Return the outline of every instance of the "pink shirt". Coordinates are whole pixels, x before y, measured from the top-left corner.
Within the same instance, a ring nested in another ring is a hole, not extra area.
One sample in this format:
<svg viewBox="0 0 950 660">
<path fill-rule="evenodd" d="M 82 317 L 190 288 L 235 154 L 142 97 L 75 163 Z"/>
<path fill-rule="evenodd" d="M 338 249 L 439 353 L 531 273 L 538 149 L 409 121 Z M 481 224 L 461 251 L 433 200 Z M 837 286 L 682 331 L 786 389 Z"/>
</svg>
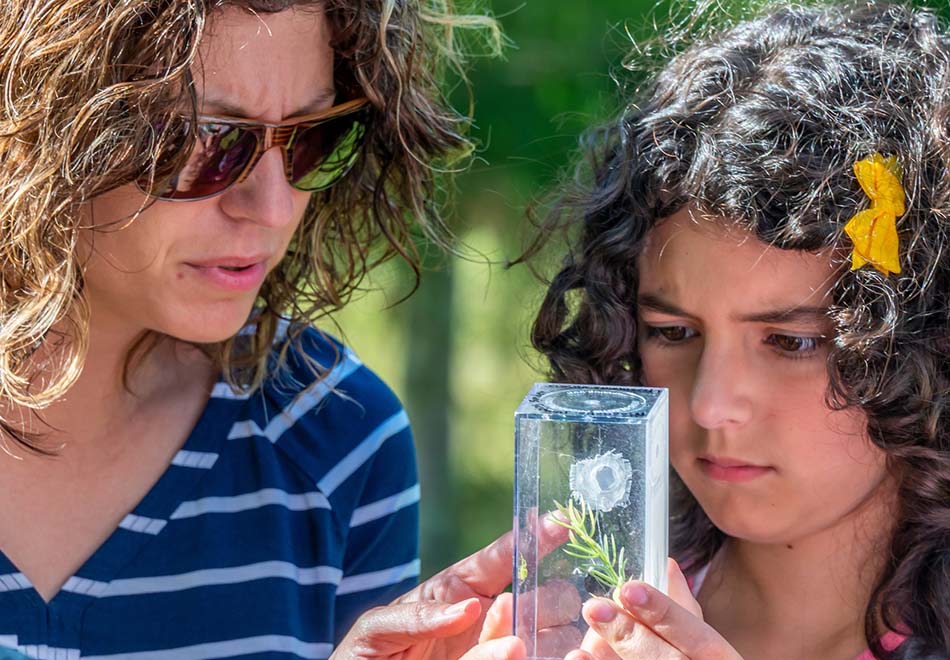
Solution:
<svg viewBox="0 0 950 660">
<path fill-rule="evenodd" d="M 694 597 L 696 598 L 699 592 L 708 572 L 709 566 L 708 564 L 692 575 L 687 577 L 687 581 Z M 898 647 L 906 638 L 906 636 L 890 631 L 881 637 L 881 644 L 886 650 L 890 651 Z M 868 648 L 858 656 L 854 660 L 877 660 Z"/>
</svg>

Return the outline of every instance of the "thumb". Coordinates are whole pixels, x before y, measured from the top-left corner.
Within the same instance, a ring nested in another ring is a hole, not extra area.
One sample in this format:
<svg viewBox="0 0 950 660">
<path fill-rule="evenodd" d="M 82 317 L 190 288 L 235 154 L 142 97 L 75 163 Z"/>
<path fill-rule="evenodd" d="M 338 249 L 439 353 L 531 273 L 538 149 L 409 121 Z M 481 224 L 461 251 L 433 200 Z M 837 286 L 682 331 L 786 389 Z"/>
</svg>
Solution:
<svg viewBox="0 0 950 660">
<path fill-rule="evenodd" d="M 703 619 L 702 609 L 698 602 L 693 595 L 692 591 L 686 578 L 679 567 L 678 563 L 673 558 L 668 558 L 668 585 L 669 595 L 672 600 L 698 618 Z"/>
<path fill-rule="evenodd" d="M 513 598 L 511 593 L 503 593 L 498 596 L 489 608 L 482 625 L 482 629 L 478 641 L 483 642 L 493 639 L 511 635 L 512 629 Z"/>
<path fill-rule="evenodd" d="M 480 643 L 467 652 L 460 660 L 526 660 L 526 651 L 523 642 L 516 637 L 509 636 Z"/>
<path fill-rule="evenodd" d="M 445 638 L 462 633 L 476 622 L 481 612 L 481 606 L 477 598 L 473 598 L 454 604 L 430 601 L 396 604 L 372 609 L 361 616 L 333 654 L 336 658 L 357 658 L 400 653 L 417 643 L 433 639 Z"/>
</svg>

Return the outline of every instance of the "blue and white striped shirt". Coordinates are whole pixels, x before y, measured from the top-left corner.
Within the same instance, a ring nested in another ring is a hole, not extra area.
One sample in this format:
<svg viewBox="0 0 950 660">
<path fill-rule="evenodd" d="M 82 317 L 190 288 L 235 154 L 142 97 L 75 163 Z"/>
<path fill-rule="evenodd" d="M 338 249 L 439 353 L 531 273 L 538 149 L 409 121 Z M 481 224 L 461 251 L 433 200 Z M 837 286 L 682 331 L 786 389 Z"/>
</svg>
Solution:
<svg viewBox="0 0 950 660">
<path fill-rule="evenodd" d="M 333 370 L 318 380 L 297 353 L 290 352 L 287 377 L 270 379 L 254 396 L 236 396 L 224 382 L 218 383 L 194 430 L 155 486 L 50 602 L 45 603 L 26 578 L 5 556 L 0 555 L 0 645 L 35 659 L 196 660 L 210 658 L 326 658 L 360 612 L 408 590 L 418 580 L 418 488 L 412 440 L 406 415 L 392 392 L 347 349 L 313 330 L 306 330 L 302 343 L 309 358 Z"/>
</svg>

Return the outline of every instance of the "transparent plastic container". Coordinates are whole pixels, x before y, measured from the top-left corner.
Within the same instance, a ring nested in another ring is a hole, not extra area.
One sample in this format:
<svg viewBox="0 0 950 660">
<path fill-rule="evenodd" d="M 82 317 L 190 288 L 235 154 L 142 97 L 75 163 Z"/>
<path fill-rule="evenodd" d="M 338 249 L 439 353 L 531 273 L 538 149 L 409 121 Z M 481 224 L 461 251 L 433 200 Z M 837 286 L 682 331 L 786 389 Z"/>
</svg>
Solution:
<svg viewBox="0 0 950 660">
<path fill-rule="evenodd" d="M 666 592 L 668 543 L 668 394 L 666 389 L 536 383 L 515 413 L 515 476 L 514 631 L 526 643 L 528 659 L 562 659 L 587 629 L 582 617 L 568 624 L 577 628 L 577 635 L 539 631 L 537 624 L 570 619 L 578 604 L 593 596 L 610 596 L 611 589 L 603 578 L 612 576 L 603 559 L 585 555 L 567 543 L 557 548 L 539 548 L 538 529 L 542 517 L 560 508 L 571 508 L 601 550 L 606 550 L 613 574 L 646 582 Z M 592 547 L 578 538 L 582 547 Z"/>
</svg>

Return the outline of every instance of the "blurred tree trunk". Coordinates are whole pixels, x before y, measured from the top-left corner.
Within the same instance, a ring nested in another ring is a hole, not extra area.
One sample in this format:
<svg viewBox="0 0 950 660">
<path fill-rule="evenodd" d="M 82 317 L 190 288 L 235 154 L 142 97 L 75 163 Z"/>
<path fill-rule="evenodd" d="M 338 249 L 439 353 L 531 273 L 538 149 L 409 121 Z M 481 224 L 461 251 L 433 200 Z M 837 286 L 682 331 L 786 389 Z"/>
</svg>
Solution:
<svg viewBox="0 0 950 660">
<path fill-rule="evenodd" d="M 449 445 L 450 437 L 449 417 L 452 405 L 450 388 L 451 340 L 453 305 L 453 280 L 450 262 L 447 258 L 444 266 L 438 269 L 426 269 L 419 289 L 407 303 L 408 355 L 406 370 L 406 408 L 409 413 L 417 446 L 422 496 L 420 505 L 421 523 L 421 553 L 423 565 L 423 579 L 440 570 L 455 560 L 458 534 L 455 493 L 452 486 Z"/>
</svg>

